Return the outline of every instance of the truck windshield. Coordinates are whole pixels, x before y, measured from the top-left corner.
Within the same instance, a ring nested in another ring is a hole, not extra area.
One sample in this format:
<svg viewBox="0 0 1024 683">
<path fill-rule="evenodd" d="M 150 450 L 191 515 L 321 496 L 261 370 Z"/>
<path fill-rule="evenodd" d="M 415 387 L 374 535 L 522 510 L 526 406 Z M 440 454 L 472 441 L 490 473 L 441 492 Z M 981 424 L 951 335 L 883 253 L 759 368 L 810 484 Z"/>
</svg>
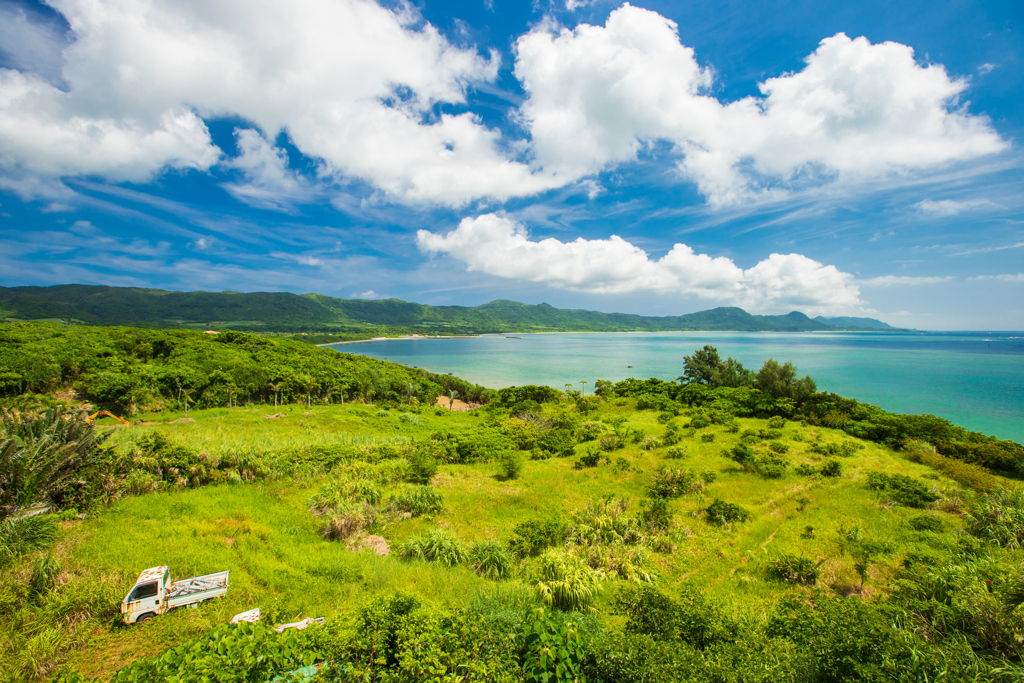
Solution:
<svg viewBox="0 0 1024 683">
<path fill-rule="evenodd" d="M 135 601 L 156 596 L 158 592 L 158 584 L 155 582 L 148 583 L 139 585 L 134 588 L 129 597 L 129 602 Z"/>
</svg>

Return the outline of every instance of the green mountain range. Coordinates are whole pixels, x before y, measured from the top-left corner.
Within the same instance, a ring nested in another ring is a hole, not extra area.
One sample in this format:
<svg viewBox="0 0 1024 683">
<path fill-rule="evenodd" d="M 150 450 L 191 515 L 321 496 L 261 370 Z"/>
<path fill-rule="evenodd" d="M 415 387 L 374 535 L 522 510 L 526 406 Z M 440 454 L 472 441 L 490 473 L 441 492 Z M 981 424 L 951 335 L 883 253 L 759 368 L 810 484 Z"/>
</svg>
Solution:
<svg viewBox="0 0 1024 683">
<path fill-rule="evenodd" d="M 302 332 L 364 337 L 369 334 L 419 333 L 446 334 L 559 331 L 820 331 L 857 328 L 895 329 L 871 318 L 811 318 L 799 312 L 773 316 L 754 315 L 733 306 L 677 316 L 651 317 L 627 314 L 556 308 L 547 304 L 531 305 L 501 299 L 476 307 L 422 305 L 398 300 L 349 300 L 317 294 L 298 295 L 280 292 L 177 292 L 152 289 L 81 285 L 59 285 L 48 287 L 0 287 L 0 318 L 19 320 L 59 320 L 97 325 L 122 325 L 159 328 L 192 327 L 290 333 Z"/>
</svg>

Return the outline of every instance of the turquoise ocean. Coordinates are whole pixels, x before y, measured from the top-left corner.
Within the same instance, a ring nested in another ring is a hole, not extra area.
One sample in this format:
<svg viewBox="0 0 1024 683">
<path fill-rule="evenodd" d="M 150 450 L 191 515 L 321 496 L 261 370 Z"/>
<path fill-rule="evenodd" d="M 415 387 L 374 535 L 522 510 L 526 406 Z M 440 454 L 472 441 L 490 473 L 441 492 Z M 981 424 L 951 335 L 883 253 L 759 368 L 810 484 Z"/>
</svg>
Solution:
<svg viewBox="0 0 1024 683">
<path fill-rule="evenodd" d="M 475 338 L 386 340 L 337 345 L 330 348 L 458 376 L 491 388 L 540 383 L 559 388 L 585 380 L 588 391 L 596 379 L 618 381 L 629 377 L 673 380 L 682 374 L 683 357 L 706 344 L 716 345 L 722 357 L 731 356 L 756 371 L 767 358 L 794 362 L 800 375 L 811 374 L 820 391 L 829 391 L 896 412 L 937 414 L 967 428 L 1024 443 L 1024 332 L 984 333 L 792 333 L 678 332 L 674 333 L 580 333 L 489 335 Z"/>
</svg>

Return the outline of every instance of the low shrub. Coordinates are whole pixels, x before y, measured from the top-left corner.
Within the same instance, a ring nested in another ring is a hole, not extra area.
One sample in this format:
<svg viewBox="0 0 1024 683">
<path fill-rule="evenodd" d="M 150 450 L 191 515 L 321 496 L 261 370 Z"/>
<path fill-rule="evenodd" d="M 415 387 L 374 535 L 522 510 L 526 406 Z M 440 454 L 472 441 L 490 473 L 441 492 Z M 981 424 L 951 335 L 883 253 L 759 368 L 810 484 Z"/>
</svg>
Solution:
<svg viewBox="0 0 1024 683">
<path fill-rule="evenodd" d="M 705 470 L 701 472 L 700 478 L 704 481 L 705 484 L 709 484 L 713 483 L 717 480 L 718 476 L 717 472 L 713 470 Z"/>
<path fill-rule="evenodd" d="M 432 478 L 437 473 L 438 467 L 438 461 L 434 449 L 426 447 L 420 447 L 413 450 L 408 456 L 409 465 L 408 472 L 409 480 L 414 483 L 423 484 L 428 484 Z"/>
<path fill-rule="evenodd" d="M 534 585 L 540 596 L 548 606 L 565 611 L 589 611 L 594 600 L 601 589 L 602 574 L 588 566 L 577 556 L 561 549 L 549 549 L 540 556 L 535 575 Z"/>
<path fill-rule="evenodd" d="M 795 468 L 795 473 L 801 476 L 813 476 L 818 473 L 818 469 L 811 465 L 806 463 L 802 463 Z"/>
<path fill-rule="evenodd" d="M 593 421 L 588 421 L 583 423 L 578 427 L 576 436 L 578 440 L 582 442 L 593 441 L 605 433 L 607 428 L 604 423 Z"/>
<path fill-rule="evenodd" d="M 597 467 L 603 461 L 608 459 L 600 450 L 590 447 L 574 461 L 574 469 L 580 469 Z"/>
<path fill-rule="evenodd" d="M 665 498 L 659 497 L 655 497 L 641 501 L 640 518 L 645 528 L 650 532 L 657 532 L 667 529 L 671 526 L 673 519 L 673 515 Z"/>
<path fill-rule="evenodd" d="M 687 427 L 697 430 L 709 427 L 712 423 L 710 419 L 707 415 L 700 413 L 692 418 Z"/>
<path fill-rule="evenodd" d="M 766 426 L 770 429 L 780 430 L 784 428 L 786 421 L 784 417 L 780 416 L 774 416 L 769 418 Z"/>
<path fill-rule="evenodd" d="M 769 576 L 790 583 L 795 583 L 805 585 L 815 585 L 819 577 L 819 568 L 824 563 L 824 559 L 816 563 L 808 557 L 790 554 L 782 554 L 768 561 L 765 570 Z"/>
<path fill-rule="evenodd" d="M 722 526 L 734 522 L 744 522 L 749 518 L 750 514 L 748 511 L 738 505 L 726 502 L 716 498 L 705 510 L 705 515 L 708 522 L 715 525 Z"/>
<path fill-rule="evenodd" d="M 761 476 L 768 479 L 778 479 L 784 477 L 788 466 L 788 462 L 780 456 L 775 454 L 765 454 L 759 456 L 754 463 L 754 470 Z"/>
<path fill-rule="evenodd" d="M 718 644 L 734 641 L 739 632 L 737 624 L 726 615 L 719 605 L 712 602 L 696 591 L 684 590 L 676 601 L 649 586 L 623 588 L 616 601 L 617 609 L 627 617 L 625 628 L 626 633 L 648 635 L 657 640 L 677 643 L 684 643 L 698 650 L 706 650 Z"/>
<path fill-rule="evenodd" d="M 503 580 L 509 578 L 513 570 L 514 559 L 510 551 L 497 541 L 477 541 L 469 548 L 468 559 L 470 565 L 477 574 L 485 578 L 496 580 Z"/>
<path fill-rule="evenodd" d="M 360 504 L 353 504 L 335 509 L 333 513 L 321 525 L 320 533 L 323 538 L 334 541 L 345 540 L 358 533 L 370 530 L 377 521 L 377 513 L 376 509 L 365 503 Z"/>
<path fill-rule="evenodd" d="M 652 476 L 648 486 L 648 492 L 652 497 L 665 498 L 675 498 L 690 492 L 699 491 L 704 483 L 691 471 L 672 468 L 660 467 Z"/>
<path fill-rule="evenodd" d="M 366 503 L 372 505 L 379 504 L 383 496 L 383 490 L 378 486 L 364 479 L 330 479 L 323 484 L 317 492 L 307 502 L 309 509 L 316 515 L 326 514 L 352 504 Z"/>
<path fill-rule="evenodd" d="M 827 456 L 850 457 L 857 453 L 856 452 L 865 448 L 863 444 L 852 441 L 844 441 L 840 443 L 826 442 L 817 441 L 811 444 L 810 449 L 812 452 Z"/>
<path fill-rule="evenodd" d="M 550 452 L 542 449 L 538 447 L 532 449 L 529 456 L 531 460 L 545 460 L 549 459 L 554 455 Z"/>
<path fill-rule="evenodd" d="M 825 477 L 835 478 L 842 476 L 842 464 L 840 461 L 833 459 L 827 459 L 822 465 L 820 469 L 820 474 Z"/>
<path fill-rule="evenodd" d="M 911 518 L 909 521 L 911 528 L 917 531 L 928 532 L 942 532 L 945 528 L 945 524 L 941 518 L 928 515 L 922 515 Z"/>
<path fill-rule="evenodd" d="M 610 452 L 624 448 L 625 445 L 619 436 L 613 434 L 611 435 L 606 435 L 600 438 L 599 443 L 599 448 L 605 452 Z"/>
<path fill-rule="evenodd" d="M 570 621 L 560 621 L 549 618 L 543 609 L 538 608 L 532 612 L 525 625 L 524 636 L 523 676 L 526 683 L 572 683 L 585 680 L 582 670 L 586 654 L 577 624 Z"/>
<path fill-rule="evenodd" d="M 583 546 L 612 545 L 634 545 L 643 540 L 637 519 L 627 514 L 629 500 L 622 498 L 617 499 L 610 495 L 592 500 L 586 508 L 574 511 L 566 533 L 567 540 L 574 545 Z"/>
<path fill-rule="evenodd" d="M 877 472 L 868 472 L 868 487 L 885 493 L 896 503 L 909 507 L 922 508 L 939 500 L 939 496 L 925 484 L 906 475 L 898 474 L 891 475 Z"/>
<path fill-rule="evenodd" d="M 789 445 L 783 443 L 778 441 L 773 441 L 768 444 L 769 449 L 774 452 L 779 454 L 783 454 L 787 453 L 790 449 Z"/>
<path fill-rule="evenodd" d="M 501 476 L 507 480 L 516 479 L 520 476 L 524 466 L 524 459 L 521 451 L 506 450 L 501 452 L 497 455 L 497 460 Z"/>
<path fill-rule="evenodd" d="M 602 570 L 606 576 L 616 576 L 622 580 L 634 583 L 652 583 L 658 576 L 651 552 L 644 545 L 595 545 L 577 551 L 583 555 L 587 564 L 592 568 Z"/>
<path fill-rule="evenodd" d="M 567 527 L 564 521 L 557 518 L 546 520 L 531 520 L 517 524 L 513 529 L 513 535 L 508 544 L 511 551 L 519 557 L 535 556 L 549 547 L 561 545 L 565 539 Z"/>
<path fill-rule="evenodd" d="M 569 429 L 561 428 L 555 428 L 546 431 L 541 435 L 537 441 L 537 447 L 555 455 L 559 457 L 567 457 L 574 455 L 574 448 L 576 441 L 572 433 Z"/>
<path fill-rule="evenodd" d="M 411 560 L 419 560 L 438 563 L 447 567 L 453 567 L 465 562 L 468 556 L 468 551 L 464 543 L 455 535 L 443 529 L 435 529 L 424 535 L 414 536 L 400 545 L 397 553 L 402 559 Z"/>
<path fill-rule="evenodd" d="M 663 444 L 658 440 L 649 436 L 645 436 L 639 446 L 644 450 L 650 451 L 655 449 L 661 446 Z"/>
<path fill-rule="evenodd" d="M 665 457 L 671 459 L 682 459 L 688 457 L 688 450 L 685 446 L 675 445 L 668 448 Z"/>
<path fill-rule="evenodd" d="M 408 515 L 412 517 L 439 513 L 443 508 L 443 498 L 431 485 L 411 487 L 398 492 L 389 497 L 386 507 L 388 512 Z"/>
<path fill-rule="evenodd" d="M 243 622 L 238 624 L 220 624 L 202 636 L 185 644 L 170 648 L 157 657 L 138 660 L 117 672 L 110 680 L 114 683 L 148 683 L 155 681 L 268 681 L 283 673 L 311 664 L 321 657 L 316 640 L 319 626 L 303 630 L 289 629 L 277 634 L 268 624 Z"/>
</svg>

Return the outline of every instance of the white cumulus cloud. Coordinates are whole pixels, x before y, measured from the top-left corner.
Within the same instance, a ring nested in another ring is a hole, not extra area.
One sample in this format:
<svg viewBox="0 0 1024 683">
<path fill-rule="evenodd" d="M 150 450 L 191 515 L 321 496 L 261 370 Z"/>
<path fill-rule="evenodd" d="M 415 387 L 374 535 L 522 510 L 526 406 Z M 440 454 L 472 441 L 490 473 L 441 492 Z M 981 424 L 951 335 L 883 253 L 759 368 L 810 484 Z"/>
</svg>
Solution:
<svg viewBox="0 0 1024 683">
<path fill-rule="evenodd" d="M 842 33 L 823 40 L 801 71 L 766 80 L 759 85 L 762 95 L 724 104 L 709 93 L 714 73 L 698 64 L 693 49 L 680 43 L 675 23 L 656 13 L 626 4 L 611 13 L 604 26 L 578 25 L 574 30 L 542 24 L 518 40 L 515 73 L 529 94 L 521 113 L 531 133 L 537 166 L 567 182 L 635 157 L 643 146 L 662 139 L 671 142 L 680 157 L 680 170 L 694 181 L 713 204 L 732 203 L 777 184 L 874 178 L 997 152 L 1008 146 L 983 119 L 959 110 L 957 99 L 968 83 L 950 78 L 941 65 L 919 66 L 910 47 L 890 42 L 874 45 L 864 38 L 851 39 Z"/>
<path fill-rule="evenodd" d="M 391 10 L 372 0 L 203 0 L 46 0 L 67 19 L 71 35 L 47 35 L 38 25 L 19 42 L 20 70 L 0 69 L 0 186 L 28 195 L 62 199 L 61 178 L 92 176 L 114 181 L 146 182 L 169 168 L 206 170 L 221 161 L 245 171 L 250 181 L 225 187 L 242 201 L 284 211 L 312 196 L 271 143 L 283 131 L 299 151 L 317 162 L 320 182 L 363 179 L 391 200 L 461 207 L 480 199 L 502 201 L 585 180 L 591 196 L 600 190 L 589 176 L 635 157 L 645 145 L 669 141 L 682 176 L 693 181 L 713 205 L 733 203 L 769 191 L 912 171 L 998 152 L 1007 146 L 984 118 L 967 113 L 958 102 L 968 82 L 950 77 L 940 64 L 920 65 L 909 46 L 837 35 L 824 39 L 800 71 L 763 81 L 760 95 L 725 104 L 712 94 L 713 68 L 700 66 L 693 49 L 680 43 L 675 23 L 656 13 L 626 4 L 612 12 L 604 25 L 561 28 L 546 20 L 516 41 L 514 71 L 528 97 L 509 111 L 528 135 L 512 140 L 465 107 L 467 87 L 496 81 L 500 57 L 453 44 L 403 2 Z M 241 158 L 228 161 L 212 141 L 205 122 L 222 117 L 242 118 L 253 131 L 240 136 Z M 18 14 L 2 13 L 23 28 L 32 23 Z M 570 0 L 566 7 L 581 7 L 586 0 Z"/>
<path fill-rule="evenodd" d="M 789 310 L 798 307 L 810 313 L 853 309 L 862 303 L 853 276 L 798 254 L 773 254 L 746 271 L 727 258 L 698 254 L 686 244 L 677 244 L 660 259 L 652 260 L 644 250 L 617 236 L 603 239 L 563 242 L 555 239 L 531 240 L 525 227 L 504 215 L 492 213 L 462 220 L 457 228 L 444 236 L 421 229 L 416 237 L 420 249 L 427 254 L 447 254 L 466 263 L 468 270 L 506 278 L 537 282 L 573 290 L 595 293 L 623 293 L 646 292 L 687 295 L 732 303 L 757 311 Z"/>
<path fill-rule="evenodd" d="M 270 141 L 284 129 L 301 152 L 321 162 L 324 177 L 362 177 L 399 200 L 461 204 L 479 197 L 502 198 L 542 190 L 551 184 L 503 152 L 500 132 L 485 127 L 474 113 L 435 115 L 436 103 L 463 103 L 468 84 L 495 79 L 500 59 L 455 47 L 409 9 L 389 10 L 370 0 L 296 0 L 287 4 L 270 0 L 183 2 L 172 0 L 50 0 L 71 25 L 74 41 L 63 51 L 65 92 L 35 74 L 0 69 L 0 167 L 10 177 L 96 175 L 113 180 L 145 181 L 165 167 L 208 169 L 222 154 L 212 143 L 202 118 L 236 116 L 253 122 Z"/>
</svg>

